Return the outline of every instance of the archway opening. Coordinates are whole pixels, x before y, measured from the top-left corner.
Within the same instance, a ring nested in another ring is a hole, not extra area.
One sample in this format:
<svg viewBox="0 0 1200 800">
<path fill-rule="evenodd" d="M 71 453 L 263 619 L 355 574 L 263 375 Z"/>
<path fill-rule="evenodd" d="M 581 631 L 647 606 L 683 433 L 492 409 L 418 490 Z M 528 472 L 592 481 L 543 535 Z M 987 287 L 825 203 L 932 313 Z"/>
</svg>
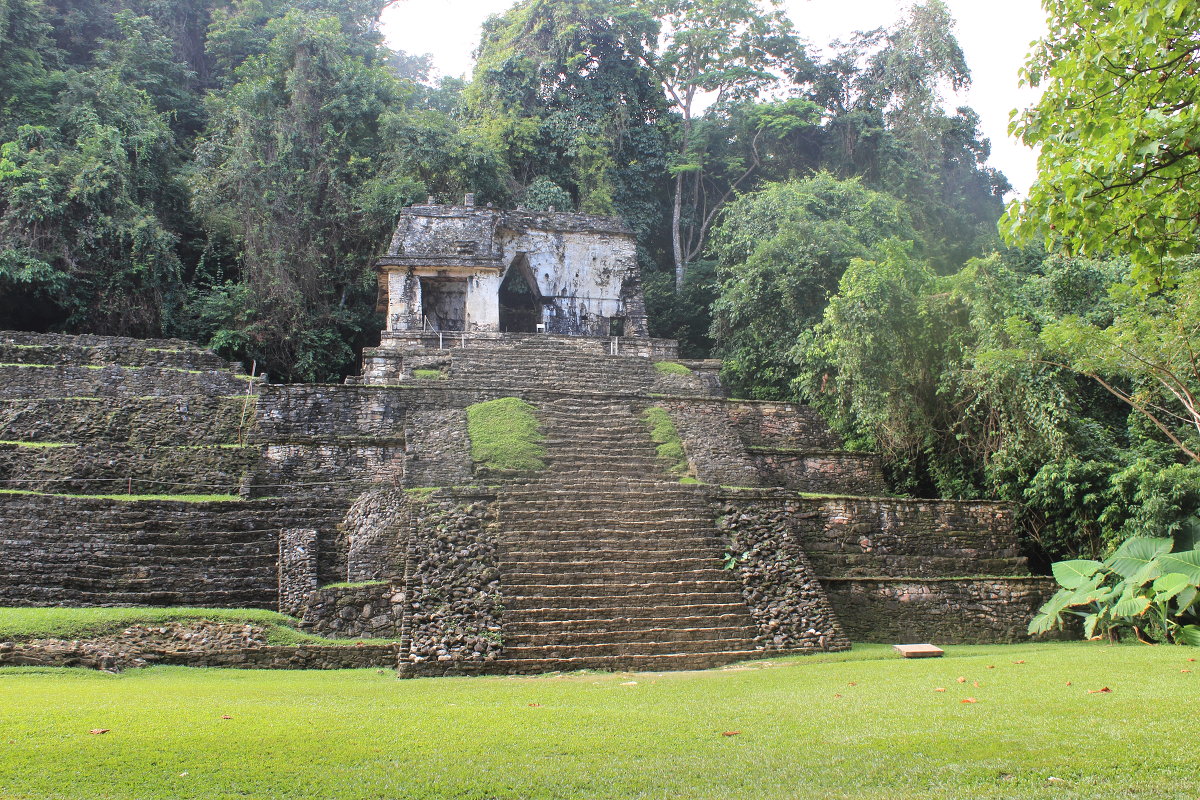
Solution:
<svg viewBox="0 0 1200 800">
<path fill-rule="evenodd" d="M 537 327 L 543 320 L 542 298 L 530 271 L 527 259 L 522 254 L 513 262 L 501 284 L 499 291 L 499 319 L 501 331 L 531 333 L 537 332 Z"/>
</svg>

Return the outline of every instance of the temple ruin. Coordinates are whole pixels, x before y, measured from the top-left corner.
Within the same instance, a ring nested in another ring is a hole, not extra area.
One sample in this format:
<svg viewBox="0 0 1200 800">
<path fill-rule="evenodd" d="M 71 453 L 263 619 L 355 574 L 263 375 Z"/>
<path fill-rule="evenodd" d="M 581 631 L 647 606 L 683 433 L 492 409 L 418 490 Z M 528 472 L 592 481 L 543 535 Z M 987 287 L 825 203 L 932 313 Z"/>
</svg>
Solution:
<svg viewBox="0 0 1200 800">
<path fill-rule="evenodd" d="M 772 655 L 845 649 L 853 641 L 989 642 L 1023 639 L 1026 622 L 1053 588 L 1053 580 L 1029 575 L 1007 504 L 889 497 L 875 454 L 848 451 L 813 410 L 795 404 L 730 399 L 719 382 L 719 362 L 678 360 L 676 343 L 648 337 L 632 236 L 618 219 L 476 208 L 469 199 L 461 206 L 424 205 L 405 210 L 378 270 L 387 322 L 379 346 L 363 353 L 363 372 L 341 385 L 271 385 L 186 342 L 0 332 L 0 480 L 20 493 L 0 494 L 0 605 L 163 605 L 273 608 L 294 615 L 313 633 L 372 641 L 363 647 L 246 647 L 232 652 L 160 652 L 159 663 L 287 667 L 393 665 L 404 675 L 573 669 L 695 668 Z M 471 414 L 510 397 L 520 399 L 540 428 L 541 467 L 499 473 L 475 454 Z M 0 651 L 1 663 L 61 663 L 69 647 L 41 655 L 23 649 Z"/>
</svg>

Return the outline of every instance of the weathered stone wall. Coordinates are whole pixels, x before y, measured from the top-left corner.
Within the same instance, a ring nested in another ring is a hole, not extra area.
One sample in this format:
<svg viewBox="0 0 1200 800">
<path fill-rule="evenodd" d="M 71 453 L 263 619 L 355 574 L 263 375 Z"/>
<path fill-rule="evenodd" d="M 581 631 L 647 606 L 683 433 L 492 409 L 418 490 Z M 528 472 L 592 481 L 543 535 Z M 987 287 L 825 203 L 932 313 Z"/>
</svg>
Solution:
<svg viewBox="0 0 1200 800">
<path fill-rule="evenodd" d="M 879 496 L 887 494 L 887 486 L 882 474 L 878 455 L 841 451 L 825 452 L 810 452 L 775 448 L 751 447 L 748 455 L 756 467 L 761 485 L 785 487 L 811 493 L 835 493 L 862 496 Z"/>
<path fill-rule="evenodd" d="M 59 447 L 28 447 L 0 444 L 0 485 L 4 488 L 57 493 L 108 494 L 132 492 L 146 494 L 238 494 L 248 472 L 259 460 L 259 447 L 167 447 L 92 443 Z"/>
<path fill-rule="evenodd" d="M 690 464 L 702 482 L 718 485 L 749 487 L 762 485 L 759 472 L 732 425 L 724 403 L 675 398 L 663 398 L 655 403 L 667 409 L 683 444 Z"/>
<path fill-rule="evenodd" d="M 728 492 L 724 498 L 737 507 L 740 524 L 772 529 L 786 528 L 805 551 L 817 574 L 822 577 L 880 576 L 903 577 L 928 577 L 978 575 L 1028 575 L 1027 561 L 1022 555 L 1013 525 L 1012 507 L 1002 503 L 841 497 L 831 498 L 801 498 L 784 491 Z"/>
<path fill-rule="evenodd" d="M 724 406 L 738 435 L 746 446 L 804 449 L 814 451 L 831 451 L 840 449 L 842 444 L 839 437 L 831 431 L 823 418 L 812 408 L 798 404 L 781 402 L 727 401 Z"/>
<path fill-rule="evenodd" d="M 0 495 L 0 598 L 1 605 L 177 605 L 276 608 L 278 601 L 278 536 L 283 528 L 309 528 L 331 532 L 343 514 L 340 509 L 281 501 L 216 502 L 141 501 L 135 502 L 29 495 Z"/>
<path fill-rule="evenodd" d="M 113 397 L 118 396 L 233 395 L 246 393 L 248 383 L 254 388 L 261 384 L 261 380 L 230 372 L 200 371 L 154 367 L 128 368 L 114 365 L 99 367 L 64 365 L 37 366 L 25 364 L 9 365 L 0 364 L 0 398 L 37 397 Z"/>
<path fill-rule="evenodd" d="M 140 340 L 121 337 L 73 336 L 7 331 L 0 331 L 0 364 L 79 365 L 104 365 L 117 364 L 134 367 L 152 366 L 191 370 L 228 370 L 231 364 L 213 353 L 181 340 Z"/>
<path fill-rule="evenodd" d="M 726 557 L 732 561 L 743 586 L 743 596 L 759 631 L 756 641 L 770 650 L 843 650 L 850 646 L 829 602 L 806 557 L 801 542 L 785 524 L 763 524 L 762 520 L 746 513 L 736 502 L 722 505 L 718 525 L 725 537 Z"/>
<path fill-rule="evenodd" d="M 310 497 L 314 496 L 353 497 L 376 481 L 383 481 L 400 484 L 405 478 L 405 451 L 402 445 L 386 445 L 347 443 L 316 444 L 306 443 L 287 443 L 262 445 L 262 454 L 246 484 L 251 497 Z"/>
<path fill-rule="evenodd" d="M 428 487 L 466 485 L 474 482 L 465 409 L 459 408 L 447 408 L 417 407 L 409 414 L 405 430 L 406 442 L 406 484 L 411 487 Z"/>
<path fill-rule="evenodd" d="M 1013 642 L 1027 639 L 1026 627 L 1039 608 L 1057 588 L 1053 579 L 1040 577 L 992 577 L 988 578 L 825 578 L 822 582 L 845 630 L 852 640 L 866 642 L 914 643 L 931 641 L 944 644 Z"/>
<path fill-rule="evenodd" d="M 254 426 L 256 400 L 254 396 L 127 397 L 116 403 L 110 397 L 63 397 L 61 392 L 55 389 L 45 396 L 16 399 L 0 399 L 0 438 L 7 441 L 80 443 L 91 441 L 144 446 L 198 446 L 239 443 L 240 434 Z"/>
<path fill-rule="evenodd" d="M 319 587 L 319 532 L 313 529 L 293 528 L 281 530 L 278 541 L 278 611 L 291 615 L 299 615 L 308 596 Z"/>
</svg>

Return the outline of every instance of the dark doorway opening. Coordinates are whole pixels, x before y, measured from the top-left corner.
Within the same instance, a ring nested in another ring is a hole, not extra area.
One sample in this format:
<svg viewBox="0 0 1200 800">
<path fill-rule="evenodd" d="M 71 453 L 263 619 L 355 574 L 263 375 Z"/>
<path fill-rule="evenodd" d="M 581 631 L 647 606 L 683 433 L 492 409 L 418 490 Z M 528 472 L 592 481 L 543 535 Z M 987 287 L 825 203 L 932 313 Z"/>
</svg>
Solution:
<svg viewBox="0 0 1200 800">
<path fill-rule="evenodd" d="M 528 263 L 524 256 L 518 256 L 509 269 L 499 288 L 499 319 L 501 331 L 511 332 L 536 333 L 538 324 L 542 323 L 542 299 L 530 272 Z"/>
<path fill-rule="evenodd" d="M 439 331 L 464 331 L 466 323 L 466 304 L 467 284 L 466 280 L 445 280 L 421 278 L 422 309 L 429 327 Z"/>
</svg>

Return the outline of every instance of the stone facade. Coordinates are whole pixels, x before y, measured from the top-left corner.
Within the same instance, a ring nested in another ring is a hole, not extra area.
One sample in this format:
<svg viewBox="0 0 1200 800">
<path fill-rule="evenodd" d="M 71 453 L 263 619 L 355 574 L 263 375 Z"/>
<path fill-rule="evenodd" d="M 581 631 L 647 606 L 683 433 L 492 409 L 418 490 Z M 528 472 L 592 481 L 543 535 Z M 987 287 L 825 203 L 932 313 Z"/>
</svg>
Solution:
<svg viewBox="0 0 1200 800">
<path fill-rule="evenodd" d="M 566 334 L 594 336 L 647 335 L 634 236 L 619 219 L 578 214 L 507 211 L 475 207 L 471 194 L 461 206 L 422 205 L 403 210 L 387 253 L 375 264 L 380 276 L 379 310 L 386 313 L 388 331 L 477 332 L 482 331 Z"/>
</svg>

